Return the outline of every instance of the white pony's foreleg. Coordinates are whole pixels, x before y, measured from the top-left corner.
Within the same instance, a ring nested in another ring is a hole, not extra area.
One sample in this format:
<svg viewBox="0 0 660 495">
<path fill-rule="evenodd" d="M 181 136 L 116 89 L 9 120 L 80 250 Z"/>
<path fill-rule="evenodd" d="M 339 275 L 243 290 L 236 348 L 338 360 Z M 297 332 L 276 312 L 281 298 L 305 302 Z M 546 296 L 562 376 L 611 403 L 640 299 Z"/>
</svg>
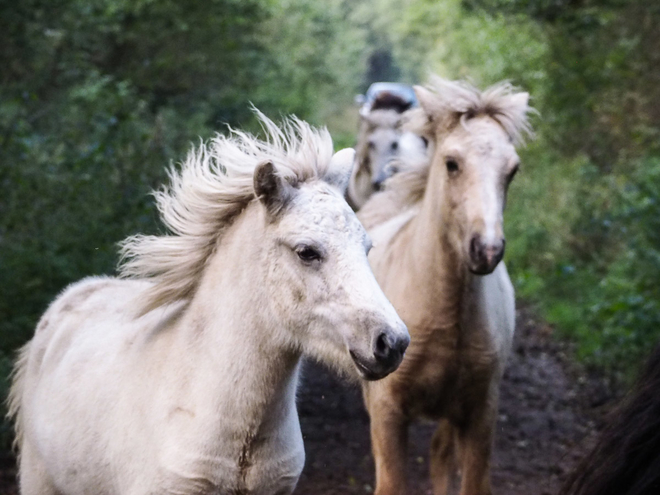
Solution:
<svg viewBox="0 0 660 495">
<path fill-rule="evenodd" d="M 60 493 L 51 482 L 51 479 L 47 472 L 44 464 L 37 452 L 30 446 L 28 441 L 24 441 L 21 450 L 19 472 L 19 483 L 21 495 L 60 495 Z"/>
</svg>

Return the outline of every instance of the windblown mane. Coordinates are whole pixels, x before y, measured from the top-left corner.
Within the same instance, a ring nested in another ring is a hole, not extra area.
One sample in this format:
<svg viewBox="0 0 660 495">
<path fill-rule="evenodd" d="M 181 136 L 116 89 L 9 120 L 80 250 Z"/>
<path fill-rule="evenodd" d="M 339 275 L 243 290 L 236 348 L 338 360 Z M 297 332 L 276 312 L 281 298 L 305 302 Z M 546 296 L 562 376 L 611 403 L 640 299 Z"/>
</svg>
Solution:
<svg viewBox="0 0 660 495">
<path fill-rule="evenodd" d="M 498 122 L 515 145 L 523 145 L 526 136 L 534 136 L 527 115 L 534 110 L 516 100 L 517 91 L 508 81 L 500 82 L 482 91 L 464 81 L 451 81 L 433 75 L 427 88 L 433 93 L 434 99 L 431 103 L 435 113 L 431 117 L 422 106 L 407 111 L 402 128 L 429 139 L 449 134 L 456 125 L 464 125 L 468 119 L 483 115 L 488 116 Z M 361 209 L 359 217 L 366 229 L 370 229 L 417 205 L 424 196 L 432 157 L 432 148 L 429 155 L 422 161 L 417 157 L 400 156 L 393 165 L 402 171 L 389 179 L 385 184 L 385 191 L 377 194 Z"/>
<path fill-rule="evenodd" d="M 196 290 L 206 263 L 226 228 L 255 197 L 253 174 L 257 165 L 267 160 L 272 161 L 279 175 L 292 185 L 325 176 L 333 153 L 333 144 L 327 129 L 315 129 L 294 117 L 287 119 L 280 128 L 260 112 L 255 110 L 266 136 L 263 141 L 249 134 L 231 129 L 229 136 L 219 135 L 189 152 L 180 169 L 169 169 L 170 185 L 154 193 L 161 219 L 172 235 L 153 236 L 137 235 L 129 237 L 121 243 L 120 276 L 147 279 L 154 283 L 140 299 L 139 314 L 144 314 L 158 307 L 182 300 L 189 300 Z"/>
</svg>

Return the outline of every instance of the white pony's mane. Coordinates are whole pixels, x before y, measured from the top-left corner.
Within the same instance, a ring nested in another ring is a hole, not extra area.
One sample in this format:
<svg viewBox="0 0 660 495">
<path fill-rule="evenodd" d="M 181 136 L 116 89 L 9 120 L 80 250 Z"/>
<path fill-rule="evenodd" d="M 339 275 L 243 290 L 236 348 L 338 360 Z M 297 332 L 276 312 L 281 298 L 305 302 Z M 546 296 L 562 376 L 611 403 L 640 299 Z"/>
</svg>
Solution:
<svg viewBox="0 0 660 495">
<path fill-rule="evenodd" d="M 121 243 L 120 276 L 150 280 L 154 283 L 143 295 L 140 301 L 139 314 L 144 314 L 155 308 L 181 300 L 189 300 L 195 293 L 207 260 L 212 254 L 225 229 L 255 197 L 253 174 L 257 165 L 267 160 L 273 163 L 278 174 L 292 185 L 325 176 L 333 153 L 333 144 L 329 133 L 325 128 L 317 129 L 294 117 L 288 119 L 279 127 L 260 112 L 255 110 L 266 136 L 263 141 L 247 133 L 231 129 L 229 136 L 217 135 L 211 140 L 190 151 L 179 170 L 173 167 L 168 171 L 171 184 L 154 193 L 161 219 L 172 235 L 151 236 L 139 235 L 131 236 Z"/>
<path fill-rule="evenodd" d="M 464 81 L 452 81 L 436 76 L 431 76 L 431 82 L 426 86 L 433 94 L 433 115 L 429 115 L 421 106 L 407 112 L 407 120 L 403 125 L 404 129 L 431 140 L 438 136 L 446 136 L 458 125 L 465 125 L 467 120 L 479 116 L 488 116 L 500 125 L 515 145 L 523 145 L 526 137 L 534 135 L 528 119 L 528 114 L 536 111 L 526 104 L 522 105 L 516 97 L 519 91 L 507 81 L 495 84 L 482 91 Z M 408 163 L 406 156 L 401 156 L 397 165 L 402 171 L 386 181 L 384 192 L 376 194 L 362 209 L 359 216 L 365 228 L 369 229 L 390 219 L 399 213 L 416 205 L 424 197 L 432 156 L 420 162 L 416 157 L 414 163 Z"/>
</svg>

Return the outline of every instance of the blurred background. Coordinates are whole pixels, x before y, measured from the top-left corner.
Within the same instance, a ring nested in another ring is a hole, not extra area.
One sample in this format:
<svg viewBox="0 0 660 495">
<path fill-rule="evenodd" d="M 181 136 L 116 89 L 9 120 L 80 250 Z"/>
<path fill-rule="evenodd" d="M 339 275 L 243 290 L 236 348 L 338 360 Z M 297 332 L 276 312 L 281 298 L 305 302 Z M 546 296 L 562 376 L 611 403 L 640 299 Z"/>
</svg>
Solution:
<svg viewBox="0 0 660 495">
<path fill-rule="evenodd" d="M 450 78 L 468 78 L 480 87 L 506 79 L 531 93 L 533 106 L 541 113 L 532 119 L 538 135 L 521 153 L 523 166 L 512 187 L 506 212 L 507 262 L 519 298 L 572 345 L 574 359 L 622 383 L 627 383 L 660 334 L 660 3 L 639 0 L 216 0 L 0 0 L 0 398 L 5 396 L 14 350 L 30 338 L 37 320 L 54 296 L 71 282 L 88 275 L 115 273 L 116 243 L 132 233 L 161 231 L 149 192 L 165 179 L 165 166 L 182 160 L 191 145 L 227 129 L 226 124 L 259 132 L 249 108 L 250 101 L 273 119 L 292 113 L 315 124 L 329 126 L 337 148 L 354 145 L 358 122 L 354 97 L 376 81 L 422 83 L 430 72 Z M 1 448 L 7 450 L 12 437 L 7 422 L 0 429 Z"/>
</svg>

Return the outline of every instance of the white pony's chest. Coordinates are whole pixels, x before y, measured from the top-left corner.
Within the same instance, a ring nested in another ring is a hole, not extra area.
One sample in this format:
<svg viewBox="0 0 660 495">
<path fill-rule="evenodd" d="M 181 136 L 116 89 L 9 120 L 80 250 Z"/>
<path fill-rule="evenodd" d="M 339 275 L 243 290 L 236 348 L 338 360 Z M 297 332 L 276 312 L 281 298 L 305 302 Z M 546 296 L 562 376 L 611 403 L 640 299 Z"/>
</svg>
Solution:
<svg viewBox="0 0 660 495">
<path fill-rule="evenodd" d="M 303 467 L 305 458 L 302 437 L 298 436 L 295 448 L 284 450 L 278 448 L 277 443 L 270 443 L 250 451 L 247 447 L 229 456 L 206 454 L 202 452 L 186 453 L 181 450 L 162 460 L 156 468 L 155 476 L 142 487 L 140 479 L 130 493 L 140 494 L 155 493 L 175 493 L 185 495 L 224 495 L 229 493 L 239 495 L 258 495 L 289 494 L 294 490 Z M 296 437 L 295 433 L 288 441 Z"/>
<path fill-rule="evenodd" d="M 237 434 L 232 421 L 227 415 L 228 410 L 220 411 L 217 417 L 226 417 L 215 430 L 187 426 L 188 411 L 177 412 L 180 421 L 146 421 L 120 425 L 102 418 L 100 423 L 92 424 L 92 417 L 83 419 L 91 428 L 70 425 L 50 423 L 61 433 L 41 432 L 42 446 L 50 461 L 50 471 L 56 474 L 56 483 L 69 495 L 90 493 L 91 486 L 95 495 L 144 495 L 170 493 L 185 495 L 284 495 L 293 492 L 303 468 L 305 458 L 303 441 L 295 408 L 280 418 L 276 427 L 256 434 Z M 212 421 L 201 421 L 208 425 Z"/>
</svg>

